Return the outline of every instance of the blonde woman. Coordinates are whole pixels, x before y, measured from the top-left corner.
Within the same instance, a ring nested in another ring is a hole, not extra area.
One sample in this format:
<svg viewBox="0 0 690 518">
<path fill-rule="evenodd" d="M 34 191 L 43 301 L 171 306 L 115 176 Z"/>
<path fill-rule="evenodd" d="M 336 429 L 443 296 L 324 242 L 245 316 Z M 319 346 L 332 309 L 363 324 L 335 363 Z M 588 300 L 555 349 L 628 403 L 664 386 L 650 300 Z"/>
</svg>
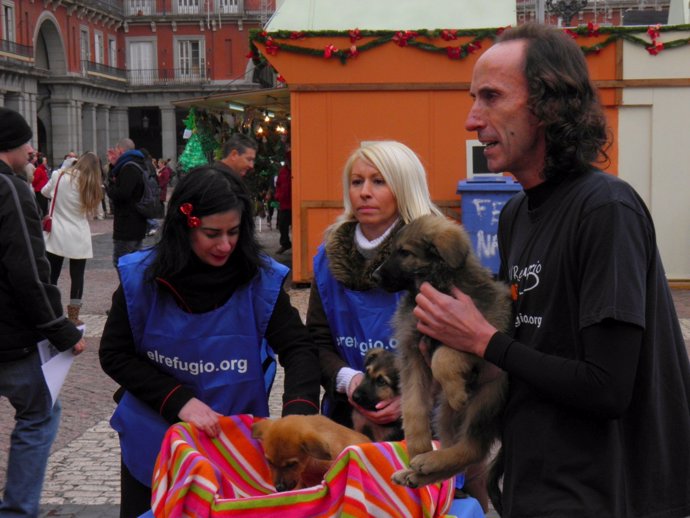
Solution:
<svg viewBox="0 0 690 518">
<path fill-rule="evenodd" d="M 314 281 L 312 285 L 307 316 L 307 325 L 319 349 L 322 384 L 326 390 L 322 411 L 337 422 L 351 427 L 352 394 L 363 378 L 363 358 L 369 348 L 376 347 L 394 349 L 389 323 L 400 295 L 388 293 L 377 287 L 370 274 L 390 255 L 391 237 L 405 224 L 425 214 L 441 214 L 430 198 L 424 167 L 414 152 L 402 143 L 391 141 L 381 141 L 359 148 L 352 153 L 345 165 L 342 178 L 344 211 L 326 232 L 325 240 L 314 259 Z M 358 410 L 373 422 L 380 425 L 396 422 L 401 416 L 399 397 L 379 405 L 375 412 L 357 406 Z"/>
<path fill-rule="evenodd" d="M 49 209 L 53 205 L 52 220 L 52 230 L 44 234 L 48 259 L 51 265 L 51 282 L 57 285 L 64 259 L 69 258 L 71 283 L 69 305 L 67 306 L 68 318 L 78 325 L 82 323 L 79 319 L 83 290 L 86 259 L 93 257 L 91 235 L 88 217 L 94 217 L 103 198 L 101 164 L 99 158 L 93 152 L 85 152 L 73 166 L 56 173 L 40 192 L 50 199 Z"/>
</svg>

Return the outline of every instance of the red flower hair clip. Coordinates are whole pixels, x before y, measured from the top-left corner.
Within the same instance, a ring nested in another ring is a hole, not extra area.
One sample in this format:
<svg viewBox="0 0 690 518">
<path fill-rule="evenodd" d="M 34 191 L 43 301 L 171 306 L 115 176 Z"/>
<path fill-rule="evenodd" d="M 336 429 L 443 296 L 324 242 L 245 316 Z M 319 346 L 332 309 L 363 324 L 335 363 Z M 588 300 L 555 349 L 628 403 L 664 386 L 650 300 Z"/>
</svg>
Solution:
<svg viewBox="0 0 690 518">
<path fill-rule="evenodd" d="M 201 222 L 199 218 L 191 215 L 194 206 L 190 203 L 185 203 L 180 206 L 180 212 L 184 214 L 187 218 L 187 226 L 190 228 L 196 228 L 200 226 Z"/>
</svg>

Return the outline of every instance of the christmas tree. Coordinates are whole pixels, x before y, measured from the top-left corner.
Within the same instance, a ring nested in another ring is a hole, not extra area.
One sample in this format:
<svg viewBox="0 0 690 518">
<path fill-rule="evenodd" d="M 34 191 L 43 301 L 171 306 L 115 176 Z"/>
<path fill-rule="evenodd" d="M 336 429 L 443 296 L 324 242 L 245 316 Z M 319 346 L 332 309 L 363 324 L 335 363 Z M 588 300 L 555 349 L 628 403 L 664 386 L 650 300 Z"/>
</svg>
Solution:
<svg viewBox="0 0 690 518">
<path fill-rule="evenodd" d="M 183 174 L 187 173 L 192 169 L 199 166 L 206 165 L 208 161 L 202 144 L 202 140 L 197 131 L 196 116 L 195 109 L 191 108 L 188 116 L 184 121 L 185 127 L 193 133 L 187 143 L 183 152 L 178 159 L 178 163 Z"/>
</svg>

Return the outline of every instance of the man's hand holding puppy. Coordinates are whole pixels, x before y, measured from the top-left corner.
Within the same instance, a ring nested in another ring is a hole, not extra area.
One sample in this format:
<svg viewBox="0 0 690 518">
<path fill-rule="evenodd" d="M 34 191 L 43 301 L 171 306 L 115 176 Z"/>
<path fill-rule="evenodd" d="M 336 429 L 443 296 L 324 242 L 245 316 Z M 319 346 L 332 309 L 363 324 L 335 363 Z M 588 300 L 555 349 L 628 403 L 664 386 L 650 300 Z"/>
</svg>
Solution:
<svg viewBox="0 0 690 518">
<path fill-rule="evenodd" d="M 352 377 L 347 388 L 347 395 L 349 403 L 368 419 L 374 423 L 381 425 L 390 423 L 399 419 L 401 415 L 401 397 L 397 396 L 387 400 L 383 400 L 377 403 L 375 411 L 368 410 L 358 405 L 353 399 L 353 394 L 364 378 L 364 374 L 360 372 Z"/>
<path fill-rule="evenodd" d="M 218 413 L 197 398 L 192 398 L 183 406 L 178 415 L 181 420 L 192 424 L 206 433 L 209 437 L 214 438 L 218 436 L 220 432 L 219 416 L 223 415 Z"/>
<path fill-rule="evenodd" d="M 445 345 L 462 352 L 467 352 L 483 358 L 487 345 L 492 337 L 498 330 L 488 322 L 476 307 L 472 299 L 457 288 L 453 287 L 450 296 L 440 292 L 426 282 L 421 285 L 420 292 L 415 299 L 417 305 L 413 311 L 414 316 L 418 319 L 417 329 L 422 333 L 438 340 Z"/>
</svg>

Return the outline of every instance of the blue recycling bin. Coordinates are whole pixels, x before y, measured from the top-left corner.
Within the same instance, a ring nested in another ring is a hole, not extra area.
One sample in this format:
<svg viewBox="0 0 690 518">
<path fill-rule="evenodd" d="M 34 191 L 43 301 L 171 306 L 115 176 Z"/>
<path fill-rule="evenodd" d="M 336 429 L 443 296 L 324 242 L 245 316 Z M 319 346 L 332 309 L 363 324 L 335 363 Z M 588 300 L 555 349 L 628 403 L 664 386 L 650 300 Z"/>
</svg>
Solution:
<svg viewBox="0 0 690 518">
<path fill-rule="evenodd" d="M 456 194 L 461 195 L 462 223 L 470 236 L 474 250 L 482 265 L 489 269 L 495 275 L 499 272 L 500 261 L 498 250 L 497 233 L 499 216 L 503 207 L 511 197 L 522 189 L 519 183 L 507 176 L 492 175 L 490 176 L 480 176 L 458 182 Z"/>
</svg>

